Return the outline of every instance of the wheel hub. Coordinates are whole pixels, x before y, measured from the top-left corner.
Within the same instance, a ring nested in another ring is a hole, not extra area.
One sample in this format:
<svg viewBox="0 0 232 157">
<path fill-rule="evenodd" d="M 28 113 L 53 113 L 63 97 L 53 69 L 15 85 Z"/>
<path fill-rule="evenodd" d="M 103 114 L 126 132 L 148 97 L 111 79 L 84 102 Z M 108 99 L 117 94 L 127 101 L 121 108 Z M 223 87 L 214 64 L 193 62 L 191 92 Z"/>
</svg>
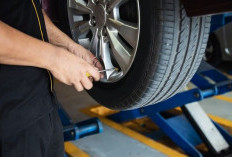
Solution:
<svg viewBox="0 0 232 157">
<path fill-rule="evenodd" d="M 99 4 L 98 3 L 94 9 L 93 14 L 94 15 L 93 18 L 95 18 L 96 22 L 96 27 L 101 28 L 106 24 L 106 17 L 107 17 L 105 9 L 103 5 Z"/>
</svg>

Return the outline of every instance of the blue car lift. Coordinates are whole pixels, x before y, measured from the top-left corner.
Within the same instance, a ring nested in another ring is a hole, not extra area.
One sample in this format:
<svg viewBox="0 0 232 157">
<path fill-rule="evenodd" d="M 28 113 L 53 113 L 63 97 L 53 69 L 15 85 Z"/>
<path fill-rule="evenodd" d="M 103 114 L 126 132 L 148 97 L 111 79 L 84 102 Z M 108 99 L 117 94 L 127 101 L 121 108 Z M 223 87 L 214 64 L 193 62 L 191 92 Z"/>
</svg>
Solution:
<svg viewBox="0 0 232 157">
<path fill-rule="evenodd" d="M 102 124 L 98 118 L 94 118 L 83 121 L 78 123 L 74 123 L 67 113 L 66 114 L 65 110 L 62 108 L 59 109 L 59 114 L 63 127 L 64 142 L 77 140 L 84 137 L 96 134 L 103 132 L 103 129 Z M 64 157 L 68 157 L 67 153 L 66 155 L 65 153 Z"/>
<path fill-rule="evenodd" d="M 226 93 L 232 90 L 232 81 L 224 75 L 211 66 L 204 62 L 202 62 L 200 68 L 191 81 L 196 87 L 187 91 L 180 92 L 171 98 L 159 103 L 149 106 L 138 109 L 125 111 L 120 112 L 109 116 L 108 118 L 120 123 L 138 118 L 145 117 L 150 117 L 161 130 L 168 136 L 187 154 L 194 157 L 200 157 L 205 156 L 197 149 L 194 147 L 204 142 L 208 149 L 207 156 L 224 156 L 231 155 L 232 138 L 230 134 L 219 125 L 210 119 L 201 107 L 197 102 L 210 97 Z M 181 115 L 166 118 L 163 113 L 169 110 L 177 107 L 182 107 L 183 114 Z"/>
<path fill-rule="evenodd" d="M 103 132 L 103 129 L 102 124 L 98 118 L 94 118 L 83 121 L 78 123 L 74 123 L 67 113 L 66 114 L 65 110 L 62 108 L 59 109 L 59 114 L 63 127 L 64 142 L 77 140 L 84 137 L 96 134 Z M 66 155 L 65 153 L 64 157 L 68 157 L 67 153 Z"/>
<path fill-rule="evenodd" d="M 150 117 L 160 128 L 167 135 L 187 154 L 194 157 L 199 157 L 206 156 L 194 147 L 204 142 L 209 151 L 207 156 L 227 156 L 231 155 L 232 138 L 230 134 L 219 125 L 210 119 L 198 103 L 193 103 L 210 97 L 226 93 L 232 90 L 232 81 L 224 75 L 211 66 L 204 62 L 202 62 L 200 68 L 191 81 L 196 87 L 187 91 L 180 92 L 171 98 L 159 103 L 138 109 L 120 112 L 107 117 L 117 122 L 123 122 L 143 117 Z M 90 119 L 86 121 L 78 123 L 74 123 L 63 109 L 59 109 L 59 113 L 64 127 L 64 137 L 65 141 L 69 141 L 76 140 L 83 137 L 102 132 L 103 130 L 101 122 L 96 118 Z M 163 113 L 169 110 L 177 107 L 181 107 L 184 114 L 180 115 L 166 118 Z"/>
<path fill-rule="evenodd" d="M 98 118 L 96 118 L 88 119 L 88 120 L 77 123 L 74 123 L 70 117 L 68 115 L 63 108 L 60 108 L 59 111 L 59 116 L 60 116 L 63 127 L 64 141 L 72 141 L 77 140 L 84 137 L 96 134 L 103 132 L 103 129 L 102 124 Z"/>
<path fill-rule="evenodd" d="M 211 21 L 211 27 L 210 32 L 214 32 L 216 30 L 222 27 L 231 22 L 232 22 L 232 12 L 228 12 L 230 13 L 226 13 L 212 16 Z"/>
</svg>

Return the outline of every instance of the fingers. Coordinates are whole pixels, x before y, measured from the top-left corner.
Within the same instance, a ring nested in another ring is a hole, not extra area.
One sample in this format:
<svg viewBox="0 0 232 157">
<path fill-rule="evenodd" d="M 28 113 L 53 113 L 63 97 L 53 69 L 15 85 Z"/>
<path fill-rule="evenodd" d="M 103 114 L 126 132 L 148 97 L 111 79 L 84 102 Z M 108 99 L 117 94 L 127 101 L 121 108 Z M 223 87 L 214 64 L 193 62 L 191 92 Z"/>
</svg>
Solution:
<svg viewBox="0 0 232 157">
<path fill-rule="evenodd" d="M 53 69 L 49 69 L 56 78 L 62 82 L 69 85 L 73 85 L 76 89 L 78 91 L 82 91 L 85 89 L 90 90 L 93 86 L 92 80 L 99 81 L 100 79 L 100 73 L 99 73 L 97 68 L 96 68 L 82 57 L 70 53 L 64 49 L 58 49 L 61 55 L 58 58 Z M 92 63 L 92 56 L 90 57 L 86 57 L 89 58 Z"/>
<path fill-rule="evenodd" d="M 88 77 L 87 76 L 83 76 L 80 81 L 76 82 L 74 85 L 74 86 L 76 89 L 76 90 L 80 92 L 84 90 L 84 89 L 89 90 L 93 87 L 92 80 L 93 82 L 93 77 L 92 76 Z"/>
<path fill-rule="evenodd" d="M 103 70 L 103 67 L 99 61 L 98 61 L 95 66 L 96 67 L 100 70 Z"/>
<path fill-rule="evenodd" d="M 93 77 L 91 76 L 90 75 L 89 79 L 92 83 L 93 81 Z"/>
<path fill-rule="evenodd" d="M 95 56 L 93 59 L 93 63 L 94 67 L 95 67 L 99 70 L 103 70 L 103 67 L 99 61 Z M 101 72 L 100 77 L 100 78 L 104 78 L 104 76 Z"/>
<path fill-rule="evenodd" d="M 102 70 L 103 68 L 103 67 L 100 62 L 95 56 L 93 59 L 93 65 L 97 68 L 99 69 L 97 70 Z"/>
<path fill-rule="evenodd" d="M 103 68 L 100 62 L 99 61 L 97 62 L 96 63 L 95 67 L 99 70 L 103 70 Z M 103 79 L 104 78 L 104 74 L 102 73 L 100 73 L 100 78 Z"/>
<path fill-rule="evenodd" d="M 85 77 L 81 80 L 81 83 L 85 89 L 90 90 L 93 86 L 93 85 L 89 78 Z"/>
<path fill-rule="evenodd" d="M 84 89 L 89 90 L 93 87 L 93 85 L 91 81 L 86 77 L 82 79 L 81 82 L 78 82 L 73 84 L 76 90 L 79 92 L 83 91 Z"/>
<path fill-rule="evenodd" d="M 74 71 L 78 73 L 76 75 L 72 75 L 72 77 L 77 76 L 74 78 L 73 79 L 75 83 L 74 85 L 78 92 L 79 91 L 83 91 L 84 89 L 89 90 L 93 87 L 93 83 L 92 82 L 93 80 L 97 81 L 100 80 L 100 74 L 96 68 L 95 68 L 91 65 L 85 61 L 81 59 L 80 61 L 79 59 L 79 63 L 81 63 L 78 68 L 81 70 L 79 71 L 80 72 Z"/>
<path fill-rule="evenodd" d="M 99 73 L 97 68 L 95 68 L 90 65 L 88 69 L 87 70 L 89 71 L 87 71 L 90 75 L 95 81 L 99 81 L 101 76 L 100 77 L 100 73 Z"/>
<path fill-rule="evenodd" d="M 74 86 L 77 91 L 80 92 L 84 90 L 84 88 L 80 82 L 76 83 L 75 82 Z"/>
</svg>

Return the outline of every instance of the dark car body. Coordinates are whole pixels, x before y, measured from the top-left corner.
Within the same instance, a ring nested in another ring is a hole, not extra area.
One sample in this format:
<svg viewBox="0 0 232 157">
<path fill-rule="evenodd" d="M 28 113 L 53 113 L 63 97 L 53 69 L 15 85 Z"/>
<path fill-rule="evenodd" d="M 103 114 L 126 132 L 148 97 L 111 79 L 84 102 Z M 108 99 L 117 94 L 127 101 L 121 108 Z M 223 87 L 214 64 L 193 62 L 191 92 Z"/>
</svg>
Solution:
<svg viewBox="0 0 232 157">
<path fill-rule="evenodd" d="M 181 0 L 184 6 L 188 16 L 199 16 L 209 14 L 215 14 L 219 13 L 232 11 L 232 1 L 230 0 Z"/>
<path fill-rule="evenodd" d="M 181 0 L 184 6 L 188 16 L 199 16 L 209 14 L 215 14 L 219 13 L 232 11 L 232 0 Z M 43 7 L 52 19 L 53 21 L 57 21 L 59 19 L 58 15 L 59 16 L 58 10 L 56 9 L 60 0 L 42 0 Z"/>
</svg>

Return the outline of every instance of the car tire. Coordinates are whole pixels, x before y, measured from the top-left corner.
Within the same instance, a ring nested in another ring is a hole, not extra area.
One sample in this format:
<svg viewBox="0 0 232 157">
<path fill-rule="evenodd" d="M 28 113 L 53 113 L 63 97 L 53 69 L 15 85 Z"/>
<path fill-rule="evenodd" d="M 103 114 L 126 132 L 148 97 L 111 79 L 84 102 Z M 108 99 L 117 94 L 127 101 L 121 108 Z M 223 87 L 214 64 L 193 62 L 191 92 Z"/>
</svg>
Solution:
<svg viewBox="0 0 232 157">
<path fill-rule="evenodd" d="M 93 98 L 101 104 L 109 108 L 119 110 L 133 109 L 157 103 L 167 99 L 179 92 L 191 79 L 197 70 L 201 62 L 207 44 L 211 18 L 210 16 L 192 17 L 187 17 L 184 7 L 179 0 L 138 0 L 140 5 L 140 30 L 139 41 L 136 55 L 132 65 L 125 77 L 116 82 L 110 83 L 98 82 L 94 83 L 93 89 L 88 92 Z M 62 5 L 60 9 L 63 17 L 64 26 L 67 34 L 71 35 L 70 30 L 64 25 L 67 25 L 67 9 L 65 5 Z"/>
</svg>

